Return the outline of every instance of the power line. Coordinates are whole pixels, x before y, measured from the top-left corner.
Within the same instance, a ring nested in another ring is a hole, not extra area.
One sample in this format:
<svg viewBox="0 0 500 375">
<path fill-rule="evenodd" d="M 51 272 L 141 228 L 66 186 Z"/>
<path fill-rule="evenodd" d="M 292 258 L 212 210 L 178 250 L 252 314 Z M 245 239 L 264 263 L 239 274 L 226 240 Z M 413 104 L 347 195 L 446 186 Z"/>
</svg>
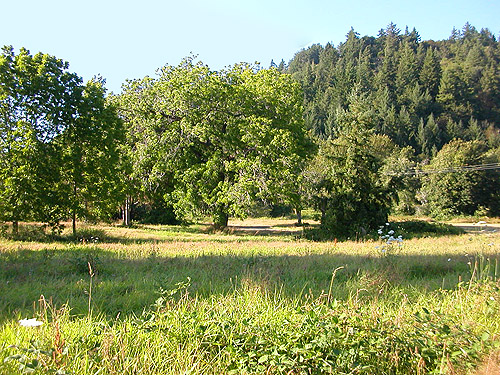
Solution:
<svg viewBox="0 0 500 375">
<path fill-rule="evenodd" d="M 448 173 L 452 173 L 472 171 L 478 171 L 489 170 L 500 169 L 500 163 L 488 163 L 490 164 L 469 165 L 459 166 L 442 169 L 428 169 L 424 170 L 420 169 L 412 169 L 402 172 L 389 172 L 385 175 L 424 175 L 429 174 Z"/>
</svg>

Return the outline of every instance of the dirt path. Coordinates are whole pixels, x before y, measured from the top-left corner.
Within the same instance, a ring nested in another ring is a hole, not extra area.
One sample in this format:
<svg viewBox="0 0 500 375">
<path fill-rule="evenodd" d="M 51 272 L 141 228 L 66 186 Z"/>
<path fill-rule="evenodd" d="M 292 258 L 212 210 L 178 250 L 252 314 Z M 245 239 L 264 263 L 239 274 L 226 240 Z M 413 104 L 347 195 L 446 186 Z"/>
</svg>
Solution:
<svg viewBox="0 0 500 375">
<path fill-rule="evenodd" d="M 500 231 L 500 224 L 498 223 L 494 223 L 492 224 L 483 222 L 473 223 L 461 223 L 449 222 L 451 223 L 446 223 L 457 227 L 458 227 L 470 233 L 491 233 L 495 232 Z"/>
</svg>

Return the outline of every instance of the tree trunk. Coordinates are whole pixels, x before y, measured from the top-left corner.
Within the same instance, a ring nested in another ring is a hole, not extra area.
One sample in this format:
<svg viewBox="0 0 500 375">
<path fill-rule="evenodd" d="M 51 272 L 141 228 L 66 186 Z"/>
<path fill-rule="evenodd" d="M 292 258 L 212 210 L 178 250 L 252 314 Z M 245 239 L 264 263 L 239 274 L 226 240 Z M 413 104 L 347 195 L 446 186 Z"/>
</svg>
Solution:
<svg viewBox="0 0 500 375">
<path fill-rule="evenodd" d="M 12 223 L 12 233 L 15 237 L 16 236 L 19 234 L 19 222 L 17 220 L 13 220 Z"/>
<path fill-rule="evenodd" d="M 123 209 L 123 225 L 126 226 L 130 226 L 130 199 L 127 197 L 125 200 L 124 206 Z"/>
<path fill-rule="evenodd" d="M 72 218 L 72 228 L 73 236 L 76 236 L 76 219 L 77 213 L 76 215 L 77 207 L 77 186 L 76 181 L 74 181 L 73 186 L 73 191 Z"/>
<path fill-rule="evenodd" d="M 73 209 L 72 216 L 72 228 L 73 236 L 76 236 L 76 209 Z"/>
<path fill-rule="evenodd" d="M 213 221 L 213 225 L 216 230 L 220 230 L 226 228 L 228 224 L 229 215 L 222 209 L 220 209 L 214 214 Z"/>
<path fill-rule="evenodd" d="M 295 209 L 295 210 L 297 217 L 297 226 L 301 226 L 302 224 L 302 216 L 301 209 Z"/>
</svg>

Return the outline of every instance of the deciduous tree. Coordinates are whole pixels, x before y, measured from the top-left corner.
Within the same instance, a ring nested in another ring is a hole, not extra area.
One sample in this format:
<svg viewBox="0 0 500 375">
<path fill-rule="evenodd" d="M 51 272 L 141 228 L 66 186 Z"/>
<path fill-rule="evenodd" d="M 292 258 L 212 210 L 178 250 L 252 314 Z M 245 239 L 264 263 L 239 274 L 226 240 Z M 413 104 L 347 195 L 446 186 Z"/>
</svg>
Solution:
<svg viewBox="0 0 500 375">
<path fill-rule="evenodd" d="M 487 162 L 486 144 L 480 141 L 472 141 L 454 140 L 444 146 L 426 168 L 431 172 L 423 179 L 423 196 L 428 203 L 430 211 L 434 216 L 467 215 L 473 215 L 480 206 L 487 208 L 496 202 L 498 188 L 491 189 L 492 186 L 498 186 L 498 172 L 490 173 L 472 168 L 464 170 L 460 167 L 479 165 Z M 495 179 L 495 183 L 490 182 L 491 178 Z"/>
<path fill-rule="evenodd" d="M 104 84 L 96 80 L 84 85 L 80 76 L 68 71 L 69 64 L 55 57 L 40 53 L 33 56 L 24 48 L 16 55 L 12 47 L 4 47 L 0 60 L 0 219 L 12 221 L 15 232 L 18 221 L 34 219 L 48 223 L 56 228 L 62 219 L 72 216 L 74 232 L 76 218 L 102 217 L 104 212 L 109 213 L 115 197 L 117 156 L 115 150 L 123 132 L 115 112 L 106 102 Z"/>
<path fill-rule="evenodd" d="M 302 116 L 302 94 L 298 85 L 287 74 L 283 74 L 274 68 L 265 70 L 254 66 L 238 65 L 226 71 L 215 72 L 192 58 L 187 58 L 177 67 L 165 66 L 157 80 L 145 79 L 143 83 L 133 82 L 126 88 L 124 95 L 129 97 L 128 102 L 143 104 L 122 109 L 131 117 L 129 132 L 137 134 L 137 148 L 141 154 L 158 155 L 145 167 L 149 170 L 172 177 L 173 189 L 167 195 L 180 216 L 199 215 L 211 215 L 216 228 L 227 226 L 229 215 L 244 216 L 255 199 L 289 201 L 293 195 L 295 181 L 311 145 L 304 130 Z"/>
</svg>

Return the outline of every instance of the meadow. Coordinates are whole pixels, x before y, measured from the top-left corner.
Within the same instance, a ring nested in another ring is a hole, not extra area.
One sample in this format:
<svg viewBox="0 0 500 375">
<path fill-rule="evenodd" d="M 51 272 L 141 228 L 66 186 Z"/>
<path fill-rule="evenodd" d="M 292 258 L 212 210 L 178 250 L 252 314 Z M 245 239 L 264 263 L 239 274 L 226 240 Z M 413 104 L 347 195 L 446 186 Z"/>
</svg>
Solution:
<svg viewBox="0 0 500 375">
<path fill-rule="evenodd" d="M 226 232 L 212 232 L 207 225 L 173 226 L 137 225 L 131 228 L 103 224 L 82 226 L 77 239 L 65 232 L 59 236 L 47 235 L 42 228 L 32 225 L 21 226 L 19 236 L 13 239 L 4 227 L 0 243 L 0 374 L 32 373 L 37 374 L 427 374 L 485 374 L 492 370 L 500 344 L 500 232 L 480 230 L 465 233 L 449 226 L 422 222 L 392 222 L 370 237 L 357 241 L 312 241 L 288 219 L 254 219 L 244 222 L 232 222 Z M 18 321 L 35 317 L 40 326 L 24 326 Z"/>
</svg>

